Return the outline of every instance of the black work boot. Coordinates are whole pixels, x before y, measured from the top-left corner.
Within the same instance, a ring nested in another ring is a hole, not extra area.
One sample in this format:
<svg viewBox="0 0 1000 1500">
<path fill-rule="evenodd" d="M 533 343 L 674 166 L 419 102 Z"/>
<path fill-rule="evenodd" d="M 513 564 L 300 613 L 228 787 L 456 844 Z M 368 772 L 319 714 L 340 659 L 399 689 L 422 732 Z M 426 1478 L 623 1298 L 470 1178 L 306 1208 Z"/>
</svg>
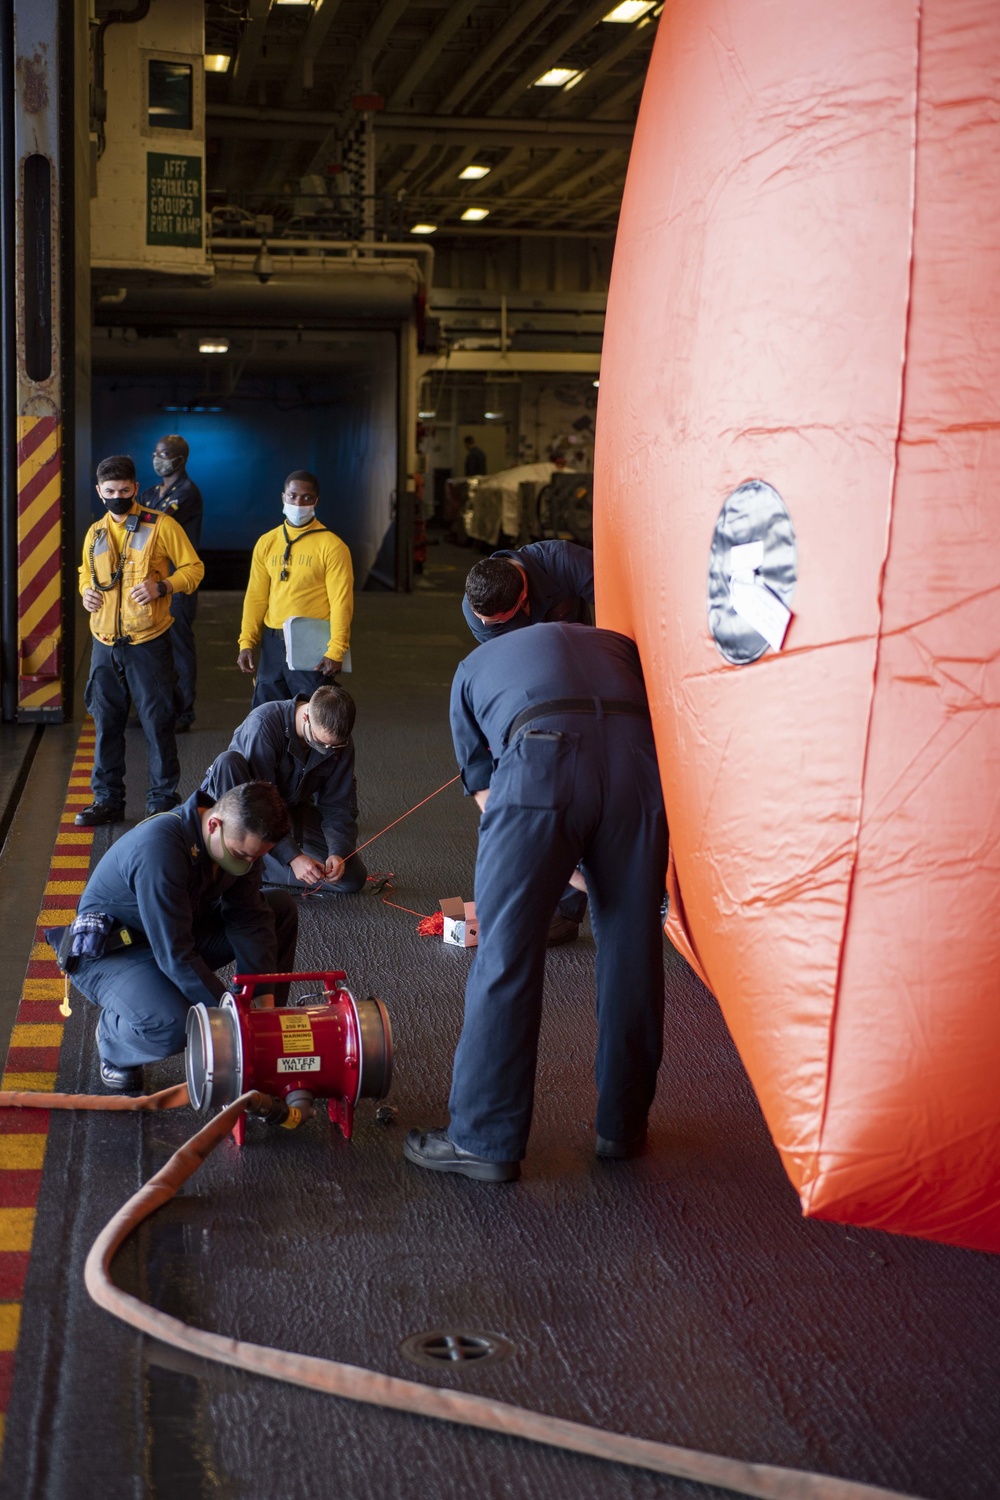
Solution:
<svg viewBox="0 0 1000 1500">
<path fill-rule="evenodd" d="M 76 826 L 86 827 L 91 826 L 100 826 L 118 823 L 124 820 L 124 808 L 119 805 L 104 801 L 96 801 L 77 812 L 74 821 Z"/>
<path fill-rule="evenodd" d="M 410 1129 L 403 1145 L 404 1156 L 412 1163 L 431 1170 L 455 1173 L 482 1181 L 503 1182 L 516 1180 L 520 1175 L 520 1162 L 494 1161 L 463 1150 L 452 1142 L 444 1128 L 426 1130 Z"/>
</svg>

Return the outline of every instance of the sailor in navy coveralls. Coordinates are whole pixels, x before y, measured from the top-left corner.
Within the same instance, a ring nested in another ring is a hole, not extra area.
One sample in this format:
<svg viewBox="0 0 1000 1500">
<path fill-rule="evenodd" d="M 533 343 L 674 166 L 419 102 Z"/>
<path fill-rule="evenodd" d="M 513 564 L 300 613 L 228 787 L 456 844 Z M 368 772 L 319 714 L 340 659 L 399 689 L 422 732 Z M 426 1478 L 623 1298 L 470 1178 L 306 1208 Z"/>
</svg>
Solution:
<svg viewBox="0 0 1000 1500">
<path fill-rule="evenodd" d="M 200 489 L 185 471 L 190 449 L 185 439 L 176 433 L 159 438 L 153 453 L 153 467 L 161 482 L 141 492 L 140 503 L 143 507 L 171 515 L 182 528 L 196 553 L 200 550 L 204 507 Z M 196 594 L 185 594 L 178 591 L 172 595 L 170 610 L 174 620 L 171 641 L 177 680 L 174 692 L 175 732 L 187 731 L 194 720 L 197 667 L 194 628 L 198 602 Z"/>
<path fill-rule="evenodd" d="M 667 860 L 667 831 L 656 755 L 638 652 L 633 642 L 615 632 L 574 624 L 551 623 L 509 634 L 476 650 L 459 665 L 451 692 L 452 733 L 466 791 L 483 807 L 475 881 L 479 944 L 466 989 L 464 1025 L 454 1060 L 448 1129 L 410 1131 L 404 1149 L 410 1162 L 495 1182 L 516 1178 L 530 1130 L 548 924 L 569 875 L 578 861 L 586 874 L 597 950 L 597 1153 L 606 1157 L 630 1157 L 642 1150 L 662 1052 L 663 965 L 660 911 Z"/>
<path fill-rule="evenodd" d="M 288 832 L 288 815 L 274 787 L 260 782 L 236 790 L 218 803 L 199 790 L 176 809 L 145 820 L 119 838 L 97 864 L 79 901 L 78 914 L 104 913 L 128 929 L 132 942 L 107 956 L 84 959 L 72 974 L 75 987 L 102 1010 L 97 1032 L 103 1082 L 119 1092 L 141 1088 L 141 1065 L 184 1050 L 187 1012 L 193 1004 L 217 1005 L 227 988 L 214 972 L 235 959 L 238 973 L 286 973 L 294 968 L 298 918 L 295 899 L 284 891 L 261 892 L 260 857 Z"/>
</svg>

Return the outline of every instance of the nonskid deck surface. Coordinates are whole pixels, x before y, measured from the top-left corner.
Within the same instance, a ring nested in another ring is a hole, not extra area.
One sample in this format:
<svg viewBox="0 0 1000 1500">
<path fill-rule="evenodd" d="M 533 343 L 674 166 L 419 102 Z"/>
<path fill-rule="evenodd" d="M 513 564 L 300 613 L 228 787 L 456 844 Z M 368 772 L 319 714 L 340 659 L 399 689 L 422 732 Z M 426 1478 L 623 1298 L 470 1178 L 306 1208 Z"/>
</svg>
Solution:
<svg viewBox="0 0 1000 1500">
<path fill-rule="evenodd" d="M 470 954 L 415 934 L 416 919 L 368 893 L 352 898 L 309 898 L 301 904 L 300 968 L 344 967 L 358 995 L 380 994 L 392 1013 L 397 1049 L 393 1124 L 377 1124 L 373 1103 L 362 1103 L 350 1145 L 321 1118 L 292 1135 L 251 1124 L 243 1152 L 228 1143 L 125 1251 L 116 1274 L 128 1288 L 197 1325 L 257 1342 L 342 1360 L 645 1437 L 772 1463 L 822 1470 L 940 1500 L 993 1500 L 1000 1491 L 1000 1260 L 801 1218 L 714 1000 L 666 944 L 667 1044 L 647 1158 L 605 1165 L 593 1159 L 593 944 L 590 936 L 550 952 L 534 1127 L 522 1182 L 507 1188 L 422 1173 L 402 1161 L 402 1136 L 411 1125 L 442 1122 Z M 467 1497 L 709 1497 L 719 1492 L 448 1426 L 324 1398 L 167 1352 L 96 1310 L 81 1285 L 84 1256 L 105 1220 L 195 1127 L 195 1115 L 52 1117 L 5 1439 L 0 1500 L 66 1500 L 92 1496 L 223 1497 L 335 1495 L 384 1500 L 463 1500 Z M 465 559 L 432 551 L 431 590 L 408 596 L 360 595 L 353 650 L 363 840 L 455 773 L 446 716 L 451 672 L 469 647 L 455 589 Z M 477 817 L 454 787 L 368 850 L 371 871 L 395 871 L 393 901 L 425 914 L 445 895 L 471 896 Z M 200 602 L 201 679 L 196 730 L 180 740 L 185 795 L 249 706 L 248 682 L 233 670 L 239 597 L 208 593 Z M 505 1359 L 418 1368 L 399 1352 L 411 1334 L 498 1334 L 510 1347 Z M 98 1089 L 93 1010 L 78 998 L 63 1039 L 58 1088 Z M 129 812 L 141 811 L 145 769 L 142 735 L 129 732 Z M 147 1089 L 181 1078 L 177 1058 L 147 1071 Z M 97 830 L 95 859 L 121 830 Z"/>
</svg>

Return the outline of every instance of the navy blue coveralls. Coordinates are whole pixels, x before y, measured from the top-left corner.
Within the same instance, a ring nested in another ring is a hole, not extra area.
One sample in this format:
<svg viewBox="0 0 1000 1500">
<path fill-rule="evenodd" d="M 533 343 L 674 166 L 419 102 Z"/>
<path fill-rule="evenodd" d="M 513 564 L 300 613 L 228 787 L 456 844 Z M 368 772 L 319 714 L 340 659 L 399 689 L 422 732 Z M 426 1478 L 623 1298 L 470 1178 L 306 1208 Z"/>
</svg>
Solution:
<svg viewBox="0 0 1000 1500">
<path fill-rule="evenodd" d="M 622 634 L 576 624 L 546 623 L 487 644 L 461 662 L 453 682 L 450 724 L 466 791 L 490 790 L 481 823 L 475 881 L 479 944 L 466 989 L 464 1023 L 454 1062 L 448 1135 L 457 1146 L 492 1160 L 513 1161 L 523 1158 L 531 1121 L 548 925 L 560 894 L 578 861 L 586 874 L 597 950 L 597 1134 L 610 1140 L 629 1141 L 644 1129 L 663 1048 L 663 952 L 659 915 L 667 865 L 667 831 L 655 750 L 637 648 Z"/>
<path fill-rule="evenodd" d="M 188 1008 L 197 1003 L 217 1005 L 227 987 L 213 972 L 236 959 L 237 973 L 289 972 L 294 966 L 298 918 L 295 900 L 282 890 L 262 893 L 259 861 L 242 877 L 232 877 L 213 862 L 204 845 L 199 810 L 212 803 L 200 790 L 175 810 L 147 819 L 124 834 L 99 861 L 80 899 L 78 911 L 106 913 L 129 928 L 135 943 L 102 958 L 83 960 L 73 975 L 73 984 L 89 1000 L 103 1009 L 97 1029 L 101 1059 L 117 1067 L 133 1067 L 183 1051 Z"/>
<path fill-rule="evenodd" d="M 467 597 L 463 597 L 463 614 L 477 642 L 484 643 L 525 626 L 547 621 L 567 621 L 587 623 L 594 606 L 594 568 L 593 553 L 585 547 L 563 540 L 542 540 L 515 550 L 499 550 L 490 555 L 494 558 L 508 558 L 520 564 L 526 572 L 528 587 L 528 611 L 520 610 L 509 621 L 487 626 L 473 613 Z"/>
<path fill-rule="evenodd" d="M 487 626 L 473 612 L 467 597 L 463 597 L 463 613 L 475 638 L 482 644 L 518 629 L 537 623 L 564 620 L 568 622 L 590 623 L 595 602 L 593 552 L 579 545 L 562 540 L 545 540 L 514 550 L 498 550 L 490 557 L 507 558 L 520 562 L 525 570 L 528 586 L 528 610 L 519 610 L 510 620 Z M 587 913 L 587 895 L 568 884 L 558 904 L 559 915 L 579 924 Z"/>
<path fill-rule="evenodd" d="M 347 859 L 342 879 L 321 888 L 339 894 L 357 892 L 364 887 L 368 875 L 364 863 L 353 851 L 357 841 L 358 806 L 353 740 L 324 756 L 303 742 L 295 727 L 295 712 L 308 699 L 303 694 L 292 699 L 261 704 L 235 731 L 229 748 L 218 757 L 205 774 L 203 789 L 215 800 L 232 787 L 254 779 L 273 783 L 291 813 L 293 831 L 263 858 L 263 881 L 307 890 L 290 869 L 291 861 L 303 852 L 324 864 L 330 853 Z"/>
<path fill-rule="evenodd" d="M 195 717 L 194 706 L 197 668 L 194 629 L 199 593 L 190 594 L 176 593 L 172 594 L 170 610 L 174 621 L 170 634 L 177 680 L 174 692 L 174 703 L 177 728 L 189 727 Z M 146 508 L 171 515 L 181 526 L 195 550 L 199 554 L 204 507 L 200 489 L 186 474 L 161 496 L 158 484 L 143 491 L 139 503 Z"/>
</svg>

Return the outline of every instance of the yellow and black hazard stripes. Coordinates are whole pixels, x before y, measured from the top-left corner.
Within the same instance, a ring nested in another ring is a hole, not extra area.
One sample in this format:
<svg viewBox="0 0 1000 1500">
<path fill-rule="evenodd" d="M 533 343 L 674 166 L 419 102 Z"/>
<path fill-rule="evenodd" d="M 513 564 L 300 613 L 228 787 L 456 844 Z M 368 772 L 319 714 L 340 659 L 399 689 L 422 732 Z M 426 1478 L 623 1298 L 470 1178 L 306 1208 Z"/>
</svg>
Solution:
<svg viewBox="0 0 1000 1500">
<path fill-rule="evenodd" d="M 62 610 L 62 458 L 61 425 L 56 415 L 19 417 L 18 424 L 18 628 L 20 654 L 18 704 L 20 709 L 62 709 L 61 657 L 63 633 Z"/>
<path fill-rule="evenodd" d="M 0 1086 L 5 1090 L 54 1091 L 65 1021 L 60 1009 L 65 984 L 43 932 L 47 927 L 69 925 L 87 880 L 94 830 L 76 828 L 73 821 L 81 801 L 92 800 L 79 789 L 88 783 L 94 755 L 94 725 L 86 721 L 71 772 L 69 788 L 60 823 L 8 1055 Z M 4 1109 L 0 1111 L 0 1434 L 9 1403 L 20 1324 L 21 1306 L 31 1250 L 50 1116 L 45 1109 Z"/>
</svg>

